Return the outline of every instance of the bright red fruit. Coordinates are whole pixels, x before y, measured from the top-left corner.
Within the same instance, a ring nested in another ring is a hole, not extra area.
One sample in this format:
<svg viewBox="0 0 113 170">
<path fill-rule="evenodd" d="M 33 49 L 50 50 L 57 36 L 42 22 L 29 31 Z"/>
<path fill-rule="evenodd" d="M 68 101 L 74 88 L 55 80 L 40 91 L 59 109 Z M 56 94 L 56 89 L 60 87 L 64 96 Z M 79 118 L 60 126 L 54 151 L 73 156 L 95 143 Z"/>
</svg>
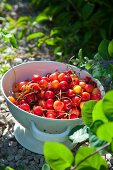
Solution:
<svg viewBox="0 0 113 170">
<path fill-rule="evenodd" d="M 55 117 L 57 116 L 57 113 L 53 110 L 47 110 L 46 115 L 46 117 L 51 114 Z"/>
<path fill-rule="evenodd" d="M 45 89 L 48 87 L 48 81 L 44 80 L 40 80 L 39 85 L 40 88 Z"/>
<path fill-rule="evenodd" d="M 72 98 L 72 103 L 74 107 L 75 105 L 75 107 L 80 105 L 81 99 L 81 98 L 82 97 L 76 96 Z"/>
<path fill-rule="evenodd" d="M 91 96 L 91 100 L 95 100 L 99 101 L 101 98 L 101 96 L 97 94 Z"/>
<path fill-rule="evenodd" d="M 83 92 L 81 96 L 83 101 L 86 101 L 90 100 L 91 95 L 90 97 L 90 93 L 86 92 Z"/>
<path fill-rule="evenodd" d="M 69 119 L 74 119 L 79 117 L 75 114 L 70 114 L 69 117 Z"/>
<path fill-rule="evenodd" d="M 49 77 L 50 81 L 57 80 L 58 80 L 58 77 L 59 73 L 57 72 L 55 72 L 51 74 L 50 75 Z"/>
<path fill-rule="evenodd" d="M 36 74 L 35 73 L 32 77 L 32 81 L 36 83 L 40 81 L 42 77 L 40 75 Z"/>
<path fill-rule="evenodd" d="M 91 92 L 93 91 L 94 87 L 92 84 L 86 84 L 85 87 L 86 92 L 92 93 Z"/>
<path fill-rule="evenodd" d="M 57 117 L 51 113 L 49 114 L 47 114 L 46 118 L 56 119 L 55 118 Z"/>
<path fill-rule="evenodd" d="M 51 86 L 54 90 L 59 89 L 59 81 L 58 80 L 54 80 L 51 82 Z"/>
<path fill-rule="evenodd" d="M 57 111 L 62 111 L 64 106 L 64 103 L 60 101 L 56 100 L 53 105 L 53 108 Z"/>
<path fill-rule="evenodd" d="M 45 100 L 41 99 L 38 100 L 38 105 L 42 107 L 44 109 L 46 109 L 46 105 Z"/>
<path fill-rule="evenodd" d="M 74 114 L 78 116 L 78 118 L 81 114 L 80 110 L 77 108 L 72 108 L 69 113 L 69 115 Z"/>
<path fill-rule="evenodd" d="M 54 101 L 53 99 L 47 99 L 45 103 L 46 107 L 46 109 L 53 109 L 53 105 Z"/>
<path fill-rule="evenodd" d="M 55 96 L 53 92 L 54 91 L 49 91 L 49 90 L 45 92 L 45 98 L 47 99 L 51 98 L 49 99 L 53 99 Z"/>
<path fill-rule="evenodd" d="M 64 91 L 68 89 L 68 83 L 66 81 L 62 81 L 59 83 L 60 89 Z"/>
<path fill-rule="evenodd" d="M 29 104 L 25 103 L 22 104 L 18 107 L 21 108 L 21 109 L 29 112 L 30 111 L 30 107 Z"/>
<path fill-rule="evenodd" d="M 33 112 L 35 115 L 42 116 L 43 115 L 43 111 L 41 106 L 34 106 L 33 108 Z"/>
<path fill-rule="evenodd" d="M 65 99 L 63 100 L 64 106 L 64 108 L 62 108 L 66 111 L 69 111 L 71 109 L 72 105 L 71 100 Z"/>
<path fill-rule="evenodd" d="M 74 90 L 73 89 L 69 89 L 66 91 L 67 97 L 71 98 L 75 96 Z"/>
</svg>

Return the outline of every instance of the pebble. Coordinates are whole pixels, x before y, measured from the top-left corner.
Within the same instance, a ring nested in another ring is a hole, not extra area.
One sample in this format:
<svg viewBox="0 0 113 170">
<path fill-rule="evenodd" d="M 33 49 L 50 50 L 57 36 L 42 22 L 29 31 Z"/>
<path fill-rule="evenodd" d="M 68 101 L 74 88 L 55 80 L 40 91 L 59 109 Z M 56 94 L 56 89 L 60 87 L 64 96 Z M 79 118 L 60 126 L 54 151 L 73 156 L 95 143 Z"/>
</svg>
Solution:
<svg viewBox="0 0 113 170">
<path fill-rule="evenodd" d="M 113 166 L 113 157 L 111 157 L 110 162 Z"/>
</svg>

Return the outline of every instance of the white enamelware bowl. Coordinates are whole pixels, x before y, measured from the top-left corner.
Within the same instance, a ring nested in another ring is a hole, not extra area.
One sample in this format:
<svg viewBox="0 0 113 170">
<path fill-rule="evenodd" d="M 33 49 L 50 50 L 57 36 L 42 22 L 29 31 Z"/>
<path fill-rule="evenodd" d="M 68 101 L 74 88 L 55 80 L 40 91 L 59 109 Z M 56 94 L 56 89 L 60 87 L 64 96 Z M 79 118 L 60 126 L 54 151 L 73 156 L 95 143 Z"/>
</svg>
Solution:
<svg viewBox="0 0 113 170">
<path fill-rule="evenodd" d="M 68 146 L 69 148 L 73 148 L 71 143 L 68 139 L 68 135 L 71 129 L 77 125 L 83 124 L 82 123 L 82 119 L 80 118 L 66 120 L 56 119 L 51 119 L 34 115 L 23 110 L 18 107 L 11 102 L 8 98 L 8 96 L 13 95 L 12 85 L 16 82 L 14 81 L 19 82 L 27 79 L 31 80 L 32 75 L 37 73 L 38 74 L 44 76 L 48 73 L 52 73 L 56 71 L 56 70 L 60 72 L 67 71 L 65 70 L 71 69 L 76 71 L 80 77 L 82 79 L 87 76 L 92 77 L 89 73 L 74 66 L 63 63 L 52 61 L 32 61 L 34 62 L 29 62 L 22 64 L 16 66 L 7 71 L 3 77 L 2 76 L 1 84 L 1 88 L 9 109 L 13 116 L 16 120 L 17 122 L 15 125 L 14 129 L 15 137 L 20 144 L 29 150 L 33 152 L 43 154 L 43 145 L 45 141 L 50 141 L 61 142 Z M 101 95 L 104 96 L 104 89 L 100 82 L 96 79 L 92 79 L 97 83 L 98 86 L 101 91 Z"/>
</svg>

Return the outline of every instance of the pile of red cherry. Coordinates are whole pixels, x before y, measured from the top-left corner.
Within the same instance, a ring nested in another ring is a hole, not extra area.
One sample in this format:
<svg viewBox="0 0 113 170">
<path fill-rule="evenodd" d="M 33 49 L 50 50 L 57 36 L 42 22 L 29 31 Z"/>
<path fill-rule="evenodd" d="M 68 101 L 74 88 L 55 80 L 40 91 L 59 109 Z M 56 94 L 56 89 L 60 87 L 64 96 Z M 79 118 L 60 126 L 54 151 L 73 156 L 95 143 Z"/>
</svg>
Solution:
<svg viewBox="0 0 113 170">
<path fill-rule="evenodd" d="M 20 108 L 35 115 L 54 119 L 74 119 L 80 117 L 81 117 L 81 110 L 83 106 L 84 102 L 91 100 L 97 100 L 97 101 L 101 99 L 101 94 L 100 90 L 97 86 L 97 83 L 87 76 L 83 79 L 80 79 L 76 72 L 72 70 L 66 70 L 68 71 L 60 72 L 56 71 L 53 73 L 45 75 L 47 76 L 42 76 L 38 74 L 34 74 L 31 79 L 32 80 L 25 80 L 21 82 L 19 82 L 13 85 L 13 88 L 14 96 L 9 96 L 8 98 L 9 100 Z"/>
</svg>

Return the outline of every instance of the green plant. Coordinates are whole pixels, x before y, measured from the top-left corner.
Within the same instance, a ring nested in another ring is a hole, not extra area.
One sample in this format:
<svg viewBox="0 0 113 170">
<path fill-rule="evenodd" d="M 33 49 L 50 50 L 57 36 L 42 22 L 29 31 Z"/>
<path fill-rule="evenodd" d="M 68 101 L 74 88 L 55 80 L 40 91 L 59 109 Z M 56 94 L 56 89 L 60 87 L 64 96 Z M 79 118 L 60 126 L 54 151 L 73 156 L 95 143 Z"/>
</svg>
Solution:
<svg viewBox="0 0 113 170">
<path fill-rule="evenodd" d="M 102 40 L 98 47 L 98 51 L 97 52 L 91 60 L 89 57 L 85 56 L 81 49 L 79 50 L 78 55 L 79 56 L 74 56 L 70 58 L 69 63 L 73 65 L 77 66 L 83 69 L 85 69 L 89 72 L 90 72 L 93 77 L 98 79 L 102 82 L 104 86 L 106 91 L 107 91 L 113 88 L 113 59 L 113 39 L 110 41 L 105 39 L 103 40 Z"/>
<path fill-rule="evenodd" d="M 32 0 L 32 3 L 35 4 L 35 8 L 41 11 L 38 15 L 35 20 L 38 23 L 43 23 L 45 27 L 45 25 L 47 25 L 48 31 L 44 37 L 39 38 L 38 42 L 38 46 L 39 46 L 44 43 L 48 45 L 52 45 L 54 53 L 59 61 L 69 59 L 69 57 L 74 55 L 78 50 L 81 47 L 85 52 L 86 54 L 88 51 L 88 55 L 91 59 L 91 54 L 95 53 L 97 48 L 100 41 L 105 38 L 110 39 L 112 35 L 113 25 L 113 19 L 109 16 L 113 16 L 113 8 L 111 4 L 113 2 L 105 0 L 96 1 L 98 0 L 91 1 L 93 0 L 83 1 L 85 0 L 75 1 L 69 0 L 64 3 L 64 0 L 58 1 L 46 0 L 42 2 L 41 0 L 37 1 L 36 0 Z"/>
<path fill-rule="evenodd" d="M 73 142 L 75 144 L 79 142 L 79 148 L 78 149 L 75 155 L 75 157 L 72 153 L 67 147 L 62 144 L 54 142 L 46 142 L 44 146 L 44 154 L 46 162 L 51 166 L 47 169 L 49 170 L 50 167 L 55 170 L 63 170 L 67 168 L 70 168 L 70 170 L 86 170 L 84 169 L 93 170 L 107 170 L 108 168 L 107 162 L 103 159 L 102 155 L 108 152 L 113 153 L 113 134 L 111 129 L 113 129 L 113 101 L 112 97 L 113 93 L 113 90 L 106 93 L 103 99 L 98 102 L 94 101 L 90 101 L 86 102 L 85 103 L 82 110 L 82 119 L 85 126 L 85 132 L 83 127 L 81 130 L 81 126 L 77 126 L 73 129 L 72 130 L 70 138 Z M 90 143 L 89 144 L 88 146 L 82 146 L 86 140 Z M 78 146 L 78 145 L 75 145 L 76 150 Z"/>
</svg>

